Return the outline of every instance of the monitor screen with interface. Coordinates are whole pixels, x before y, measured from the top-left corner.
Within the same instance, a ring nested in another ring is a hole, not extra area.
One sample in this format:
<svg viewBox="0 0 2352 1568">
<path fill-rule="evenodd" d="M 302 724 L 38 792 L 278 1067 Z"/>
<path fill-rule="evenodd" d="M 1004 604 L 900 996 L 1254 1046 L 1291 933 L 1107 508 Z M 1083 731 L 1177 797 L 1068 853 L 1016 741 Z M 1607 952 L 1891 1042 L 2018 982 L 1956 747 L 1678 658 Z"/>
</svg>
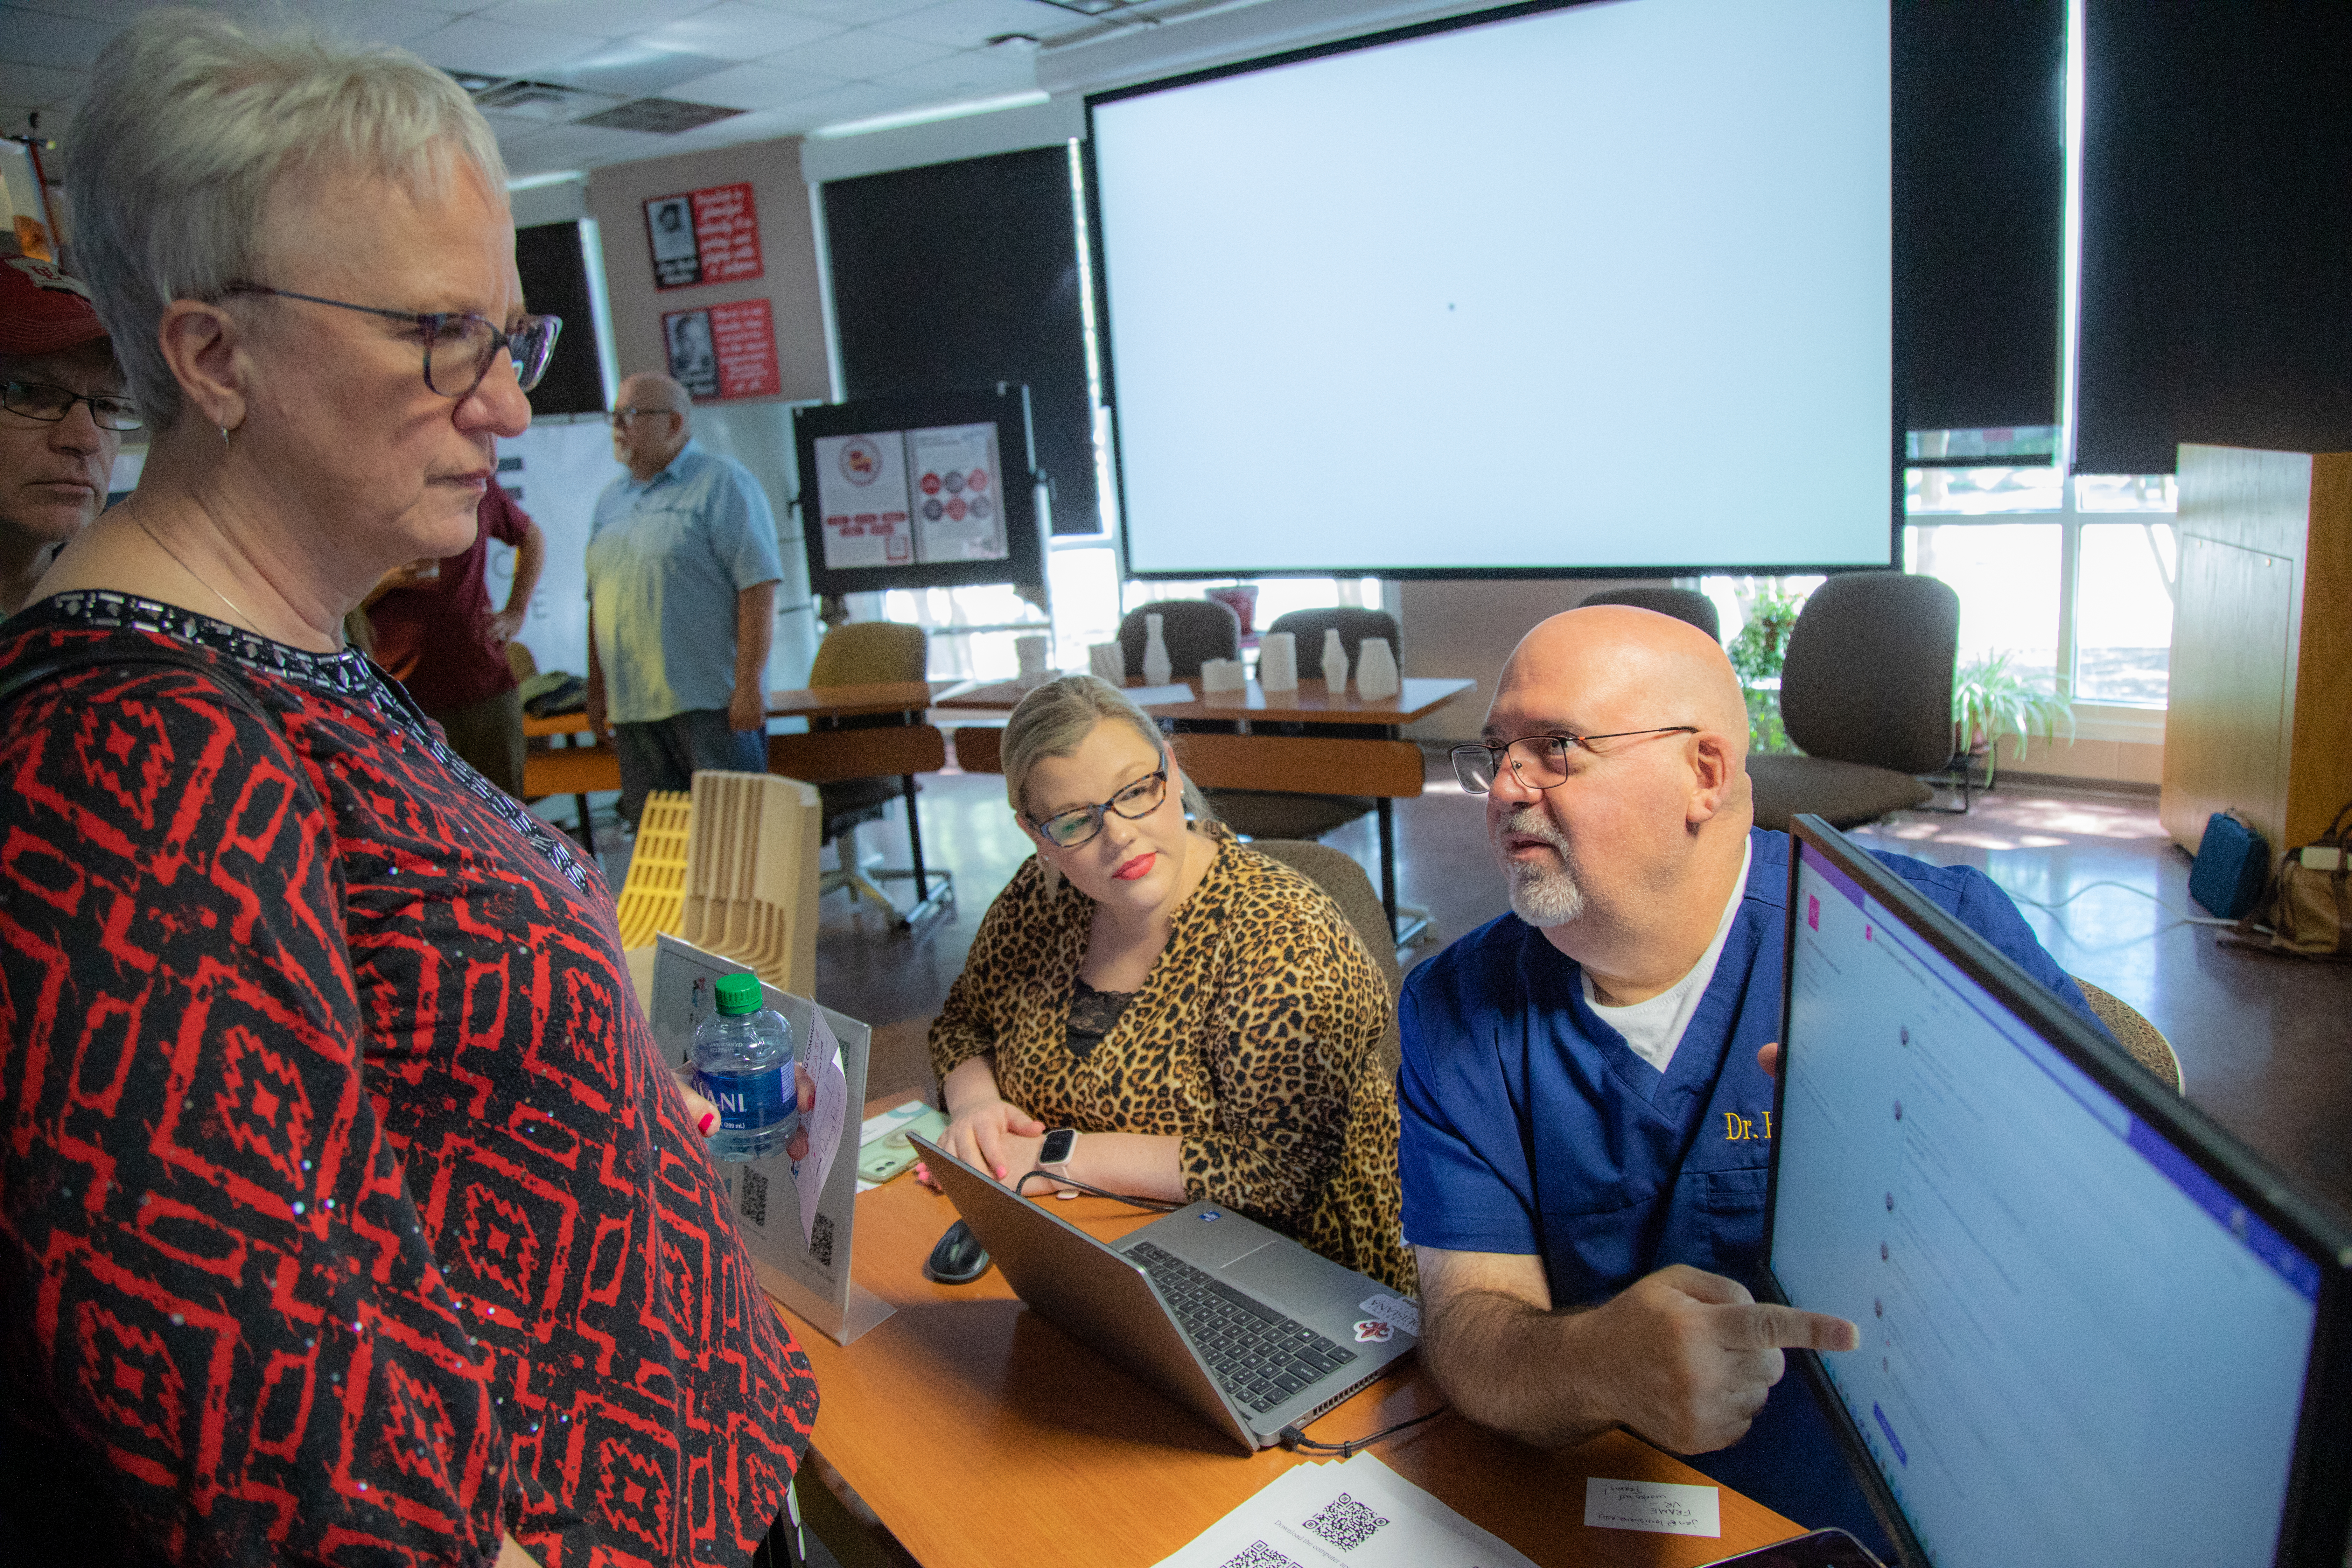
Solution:
<svg viewBox="0 0 2352 1568">
<path fill-rule="evenodd" d="M 2341 1373 L 2328 1371 L 2345 1287 L 2344 1239 L 2229 1138 L 2063 1008 L 2032 978 L 1828 828 L 1801 818 L 1794 861 L 1768 1284 L 1791 1304 L 1858 1322 L 1862 1349 L 1817 1358 L 1818 1391 L 1844 1418 L 1854 1458 L 1911 1533 L 1904 1555 L 1942 1568 L 2178 1564 L 2181 1568 L 2342 1561 L 2346 1525 Z"/>
</svg>

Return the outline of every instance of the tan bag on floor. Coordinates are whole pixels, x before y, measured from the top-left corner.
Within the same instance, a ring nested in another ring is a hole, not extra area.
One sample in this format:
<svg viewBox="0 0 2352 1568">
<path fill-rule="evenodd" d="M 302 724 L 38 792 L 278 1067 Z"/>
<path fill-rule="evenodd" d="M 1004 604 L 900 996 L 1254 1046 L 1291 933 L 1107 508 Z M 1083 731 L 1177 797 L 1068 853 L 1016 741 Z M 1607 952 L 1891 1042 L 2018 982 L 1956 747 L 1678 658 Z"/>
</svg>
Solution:
<svg viewBox="0 0 2352 1568">
<path fill-rule="evenodd" d="M 2320 839 L 2285 854 L 2263 900 L 2225 941 L 2262 950 L 2315 957 L 2352 960 L 2352 803 L 2347 804 Z"/>
</svg>

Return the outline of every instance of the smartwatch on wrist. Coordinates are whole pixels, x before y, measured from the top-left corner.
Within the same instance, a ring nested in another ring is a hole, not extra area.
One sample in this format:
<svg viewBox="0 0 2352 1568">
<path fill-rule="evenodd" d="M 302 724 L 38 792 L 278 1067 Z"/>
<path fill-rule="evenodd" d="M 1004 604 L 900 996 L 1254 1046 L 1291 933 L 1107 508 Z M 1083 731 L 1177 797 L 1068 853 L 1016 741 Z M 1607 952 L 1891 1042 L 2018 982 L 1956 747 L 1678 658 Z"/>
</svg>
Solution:
<svg viewBox="0 0 2352 1568">
<path fill-rule="evenodd" d="M 1038 1158 L 1038 1166 L 1057 1178 L 1066 1180 L 1069 1178 L 1069 1166 L 1079 1134 L 1076 1130 L 1064 1128 L 1049 1131 L 1045 1135 Z"/>
</svg>

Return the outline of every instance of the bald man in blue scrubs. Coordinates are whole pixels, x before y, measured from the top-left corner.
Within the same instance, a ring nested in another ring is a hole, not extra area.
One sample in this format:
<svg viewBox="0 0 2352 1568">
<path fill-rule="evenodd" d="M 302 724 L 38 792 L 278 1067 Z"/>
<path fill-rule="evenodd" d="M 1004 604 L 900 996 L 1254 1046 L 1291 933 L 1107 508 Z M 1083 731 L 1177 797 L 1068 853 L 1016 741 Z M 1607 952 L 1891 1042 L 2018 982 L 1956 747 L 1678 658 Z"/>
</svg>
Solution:
<svg viewBox="0 0 2352 1568">
<path fill-rule="evenodd" d="M 1552 617 L 1527 636 L 1506 667 L 1480 747 L 1456 752 L 1465 787 L 1487 794 L 1487 825 L 1515 911 L 1466 936 L 1411 975 L 1401 1002 L 1403 1223 L 1420 1264 L 1427 1363 L 1459 1411 L 1482 1424 L 1539 1446 L 1571 1445 L 1620 1424 L 1807 1527 L 1843 1526 L 1885 1551 L 1885 1539 L 1809 1393 L 1781 1390 L 1785 1347 L 1851 1352 L 1859 1334 L 1843 1320 L 1755 1302 L 1748 1286 L 1760 1262 L 1790 840 L 1752 826 L 1745 701 L 1722 648 L 1697 628 L 1644 609 L 1599 605 Z M 1880 856 L 1917 890 L 2019 961 L 2087 1019 L 2088 1006 L 1996 885 L 1978 871 Z"/>
</svg>

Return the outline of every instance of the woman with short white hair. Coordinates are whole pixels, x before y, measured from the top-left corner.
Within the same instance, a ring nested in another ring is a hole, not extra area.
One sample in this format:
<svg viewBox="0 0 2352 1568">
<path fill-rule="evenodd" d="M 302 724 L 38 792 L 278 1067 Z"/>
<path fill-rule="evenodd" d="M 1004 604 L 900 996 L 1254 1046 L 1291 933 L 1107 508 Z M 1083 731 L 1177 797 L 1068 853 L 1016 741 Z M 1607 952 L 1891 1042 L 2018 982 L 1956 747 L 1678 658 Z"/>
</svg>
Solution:
<svg viewBox="0 0 2352 1568">
<path fill-rule="evenodd" d="M 724 1191 L 632 996 L 606 885 L 569 844 L 464 764 L 400 689 L 341 641 L 343 616 L 392 565 L 470 546 L 499 437 L 520 435 L 559 324 L 525 310 L 500 159 L 490 130 L 457 84 L 408 55 L 176 10 L 143 17 L 101 52 L 77 114 L 69 180 L 79 256 L 154 437 L 137 491 L 68 547 L 0 643 L 0 1529 L 26 1561 L 744 1563 L 764 1548 L 816 1411 L 812 1373 L 752 1278 Z"/>
</svg>

